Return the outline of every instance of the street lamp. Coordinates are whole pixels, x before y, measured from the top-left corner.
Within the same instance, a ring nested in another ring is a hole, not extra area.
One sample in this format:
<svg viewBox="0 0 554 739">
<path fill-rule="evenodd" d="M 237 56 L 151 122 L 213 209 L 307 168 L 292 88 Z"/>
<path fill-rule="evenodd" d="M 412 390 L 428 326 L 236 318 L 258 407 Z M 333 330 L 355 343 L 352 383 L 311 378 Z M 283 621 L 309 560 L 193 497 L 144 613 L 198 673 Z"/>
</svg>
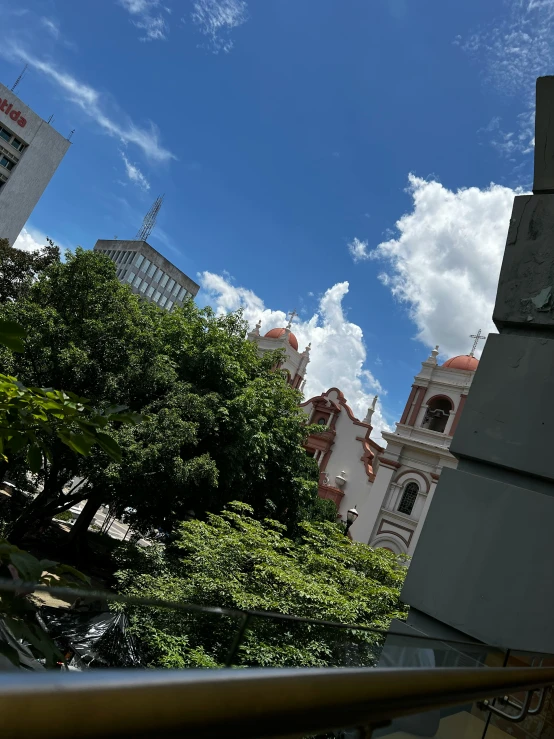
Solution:
<svg viewBox="0 0 554 739">
<path fill-rule="evenodd" d="M 351 526 L 355 521 L 358 517 L 359 514 L 355 507 L 355 506 L 347 511 L 347 519 L 345 529 L 345 535 L 347 535 L 349 530 Z"/>
</svg>

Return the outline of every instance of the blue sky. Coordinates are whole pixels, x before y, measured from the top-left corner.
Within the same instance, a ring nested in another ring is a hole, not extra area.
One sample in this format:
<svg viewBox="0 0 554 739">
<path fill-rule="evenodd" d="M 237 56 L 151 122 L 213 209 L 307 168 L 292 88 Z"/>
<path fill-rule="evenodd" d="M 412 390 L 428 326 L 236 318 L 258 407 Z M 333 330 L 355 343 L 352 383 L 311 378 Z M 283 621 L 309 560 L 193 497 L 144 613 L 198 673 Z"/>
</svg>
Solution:
<svg viewBox="0 0 554 739">
<path fill-rule="evenodd" d="M 553 70 L 554 0 L 522 0 L 452 3 L 436 0 L 186 0 L 31 0 L 15 8 L 13 3 L 0 4 L 10 32 L 0 51 L 1 80 L 10 87 L 25 62 L 30 66 L 17 91 L 24 101 L 65 135 L 75 128 L 71 149 L 33 214 L 19 243 L 26 248 L 47 234 L 65 247 L 92 247 L 97 238 L 133 238 L 155 196 L 165 192 L 165 200 L 151 244 L 204 286 L 198 300 L 225 311 L 242 305 L 249 320 L 263 319 L 263 330 L 282 324 L 285 312 L 296 308 L 299 342 L 313 341 L 307 389 L 311 394 L 337 384 L 360 415 L 375 391 L 381 396 L 378 424 L 385 427 L 398 420 L 412 381 L 430 347 L 439 343 L 444 357 L 471 349 L 470 333 L 492 329 L 490 314 L 514 190 L 529 187 L 532 157 L 532 107 L 535 76 Z"/>
</svg>

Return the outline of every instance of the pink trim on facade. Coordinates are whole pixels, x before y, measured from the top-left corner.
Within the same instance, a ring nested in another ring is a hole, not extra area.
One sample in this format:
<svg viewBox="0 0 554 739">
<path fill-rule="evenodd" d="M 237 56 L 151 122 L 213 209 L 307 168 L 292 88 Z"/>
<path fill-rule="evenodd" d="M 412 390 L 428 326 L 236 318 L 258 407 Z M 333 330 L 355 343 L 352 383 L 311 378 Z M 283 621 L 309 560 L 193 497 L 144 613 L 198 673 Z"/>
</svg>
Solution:
<svg viewBox="0 0 554 739">
<path fill-rule="evenodd" d="M 323 499 L 328 499 L 333 501 L 338 509 L 345 493 L 338 488 L 330 486 L 318 485 L 318 496 Z"/>
<path fill-rule="evenodd" d="M 440 479 L 440 475 L 435 473 L 430 473 L 432 480 L 436 482 Z"/>
<path fill-rule="evenodd" d="M 417 386 L 413 383 L 410 394 L 400 421 L 400 424 L 405 424 L 408 418 L 410 410 L 412 406 L 413 401 L 417 391 Z"/>
<path fill-rule="evenodd" d="M 364 468 L 370 482 L 374 482 L 376 475 L 373 469 L 372 463 L 375 456 L 372 452 L 367 439 L 363 437 L 356 437 L 356 440 L 362 442 L 363 453 L 361 457 L 360 456 L 360 461 L 364 464 Z"/>
<path fill-rule="evenodd" d="M 453 436 L 458 424 L 467 398 L 467 394 L 461 394 L 460 402 L 457 409 L 456 414 L 449 433 L 449 436 Z"/>
<path fill-rule="evenodd" d="M 409 547 L 412 538 L 415 530 L 409 528 L 387 520 L 383 518 L 380 523 L 378 531 L 376 533 L 376 537 L 380 534 L 392 534 L 397 536 L 401 540 Z M 386 531 L 383 529 L 383 525 L 387 525 L 401 529 L 408 532 L 408 536 L 407 540 L 399 533 L 394 529 Z"/>
<path fill-rule="evenodd" d="M 399 469 L 397 468 L 401 467 L 401 463 L 382 457 L 380 457 L 380 465 L 394 469 Z"/>
<path fill-rule="evenodd" d="M 400 484 L 400 479 L 406 475 L 417 476 L 421 478 L 424 482 L 425 488 L 425 492 L 428 493 L 430 489 L 430 484 L 424 473 L 418 470 L 412 469 L 407 469 L 400 472 L 393 478 L 393 482 Z"/>
<path fill-rule="evenodd" d="M 422 386 L 418 386 L 417 395 L 415 401 L 415 405 L 413 410 L 409 421 L 407 425 L 414 427 L 427 389 Z"/>
</svg>

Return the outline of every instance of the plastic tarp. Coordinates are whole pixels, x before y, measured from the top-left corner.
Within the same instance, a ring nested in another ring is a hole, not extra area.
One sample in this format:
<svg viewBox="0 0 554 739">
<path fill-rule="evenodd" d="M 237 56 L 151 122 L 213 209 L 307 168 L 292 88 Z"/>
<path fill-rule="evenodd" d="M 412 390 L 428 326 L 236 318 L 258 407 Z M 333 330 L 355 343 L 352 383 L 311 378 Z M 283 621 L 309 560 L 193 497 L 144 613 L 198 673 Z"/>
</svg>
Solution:
<svg viewBox="0 0 554 739">
<path fill-rule="evenodd" d="M 75 654 L 72 663 L 76 669 L 86 669 L 94 667 L 142 667 L 141 661 L 135 639 L 129 632 L 129 623 L 125 613 L 108 611 L 98 612 L 57 609 L 44 606 L 40 611 L 40 615 L 50 635 L 63 652 L 71 651 Z"/>
</svg>

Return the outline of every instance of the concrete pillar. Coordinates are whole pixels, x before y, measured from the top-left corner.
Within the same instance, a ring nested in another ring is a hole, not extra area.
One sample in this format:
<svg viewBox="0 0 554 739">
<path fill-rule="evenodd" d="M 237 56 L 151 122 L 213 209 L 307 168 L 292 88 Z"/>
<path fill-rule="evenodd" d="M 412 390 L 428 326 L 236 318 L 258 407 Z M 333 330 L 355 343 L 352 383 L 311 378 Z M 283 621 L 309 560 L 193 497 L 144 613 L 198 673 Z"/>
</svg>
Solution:
<svg viewBox="0 0 554 739">
<path fill-rule="evenodd" d="M 501 647 L 554 653 L 554 571 L 552 567 L 551 542 L 554 525 L 554 455 L 551 448 L 554 435 L 554 249 L 551 236 L 554 231 L 554 76 L 537 81 L 537 102 L 534 194 L 515 197 L 493 316 L 500 334 L 489 336 L 463 411 L 457 420 L 451 451 L 460 461 L 457 470 L 443 469 L 401 596 L 412 608 L 411 619 L 422 613 L 469 636 Z"/>
</svg>

